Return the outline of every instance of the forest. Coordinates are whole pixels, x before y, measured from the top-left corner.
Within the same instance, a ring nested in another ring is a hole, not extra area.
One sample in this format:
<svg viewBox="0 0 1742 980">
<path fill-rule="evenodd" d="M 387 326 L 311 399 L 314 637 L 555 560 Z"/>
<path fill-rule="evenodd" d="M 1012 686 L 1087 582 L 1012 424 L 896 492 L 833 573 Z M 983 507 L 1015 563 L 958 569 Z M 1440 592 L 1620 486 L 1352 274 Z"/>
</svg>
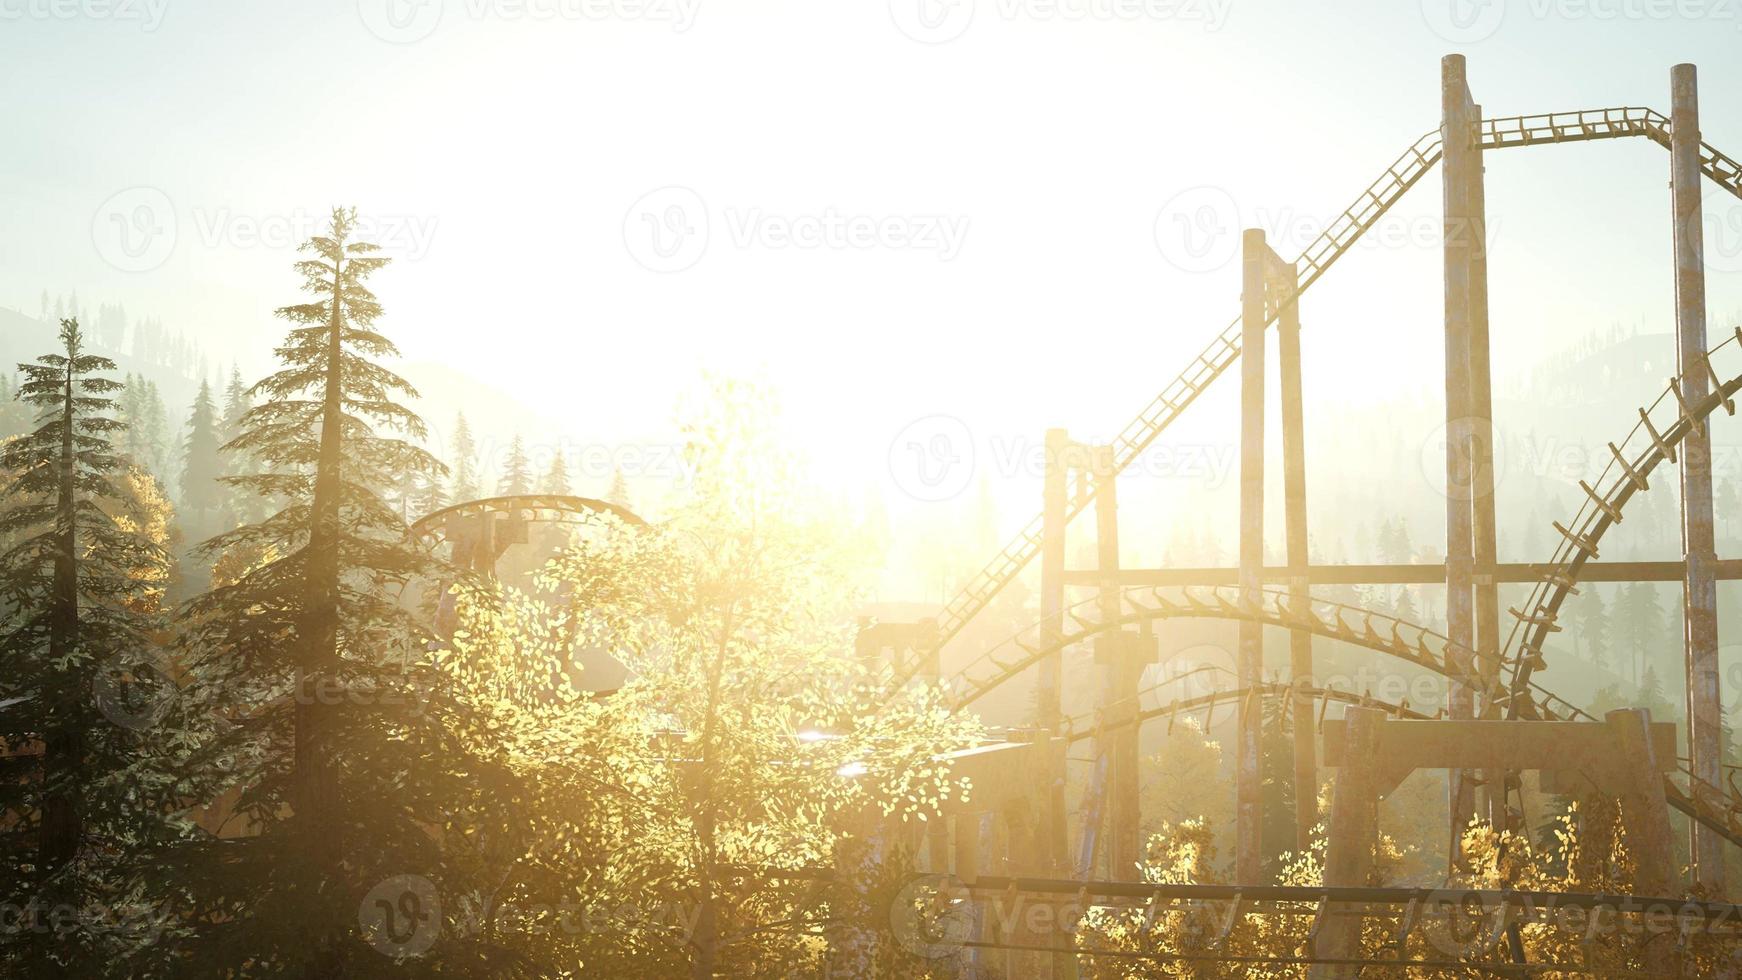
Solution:
<svg viewBox="0 0 1742 980">
<path fill-rule="evenodd" d="M 338 209 L 295 266 L 303 298 L 276 311 L 287 325 L 273 374 L 196 401 L 183 444 L 182 515 L 136 455 L 145 388 L 116 374 L 76 316 L 60 320 L 57 346 L 22 366 L 14 395 L 30 421 L 3 446 L 0 719 L 7 779 L 0 782 L 1 973 L 11 976 L 646 976 L 803 973 L 825 962 L 842 928 L 878 931 L 875 900 L 822 872 L 852 866 L 843 849 L 875 821 L 921 819 L 964 786 L 934 760 L 976 739 L 973 723 L 941 711 L 934 692 L 883 700 L 847 635 L 855 539 L 814 508 L 766 431 L 767 393 L 722 380 L 684 428 L 688 497 L 654 525 L 608 517 L 540 530 L 543 560 L 521 588 L 456 570 L 411 537 L 407 515 L 486 493 L 427 453 L 369 278 L 386 261 L 353 235 L 354 212 Z M 603 648 L 629 669 L 620 687 L 599 693 L 572 654 Z M 553 475 L 512 470 L 502 492 L 563 492 L 560 464 Z M 443 637 L 432 626 L 444 602 L 453 621 Z"/>
</svg>

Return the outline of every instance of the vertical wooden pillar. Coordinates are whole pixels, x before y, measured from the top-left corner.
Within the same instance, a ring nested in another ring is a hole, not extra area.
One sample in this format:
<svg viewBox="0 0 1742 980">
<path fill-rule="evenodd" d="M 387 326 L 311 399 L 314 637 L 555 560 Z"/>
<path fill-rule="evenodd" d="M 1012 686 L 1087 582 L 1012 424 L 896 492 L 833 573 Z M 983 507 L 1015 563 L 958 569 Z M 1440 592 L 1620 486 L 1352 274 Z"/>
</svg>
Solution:
<svg viewBox="0 0 1742 980">
<path fill-rule="evenodd" d="M 1694 778 L 1712 787 L 1722 786 L 1722 717 L 1718 652 L 1710 431 L 1700 424 L 1685 438 L 1681 451 L 1682 538 L 1685 558 L 1684 603 L 1684 639 L 1689 750 Z M 1700 137 L 1696 69 L 1691 63 L 1672 67 L 1671 160 L 1677 342 L 1677 369 L 1683 402 L 1691 405 L 1708 396 L 1706 309 L 1701 210 Z M 1695 822 L 1692 852 L 1695 881 L 1722 896 L 1724 877 L 1724 842 L 1718 834 Z"/>
<path fill-rule="evenodd" d="M 1281 303 L 1278 315 L 1279 356 L 1286 550 L 1291 607 L 1304 610 L 1310 603 L 1304 426 L 1303 389 L 1300 356 L 1300 317 L 1295 293 L 1299 279 L 1293 266 L 1285 266 L 1275 281 L 1275 303 Z M 1309 630 L 1290 630 L 1291 723 L 1293 727 L 1296 852 L 1309 853 L 1312 846 L 1312 831 L 1317 822 L 1317 773 L 1312 704 L 1307 688 L 1314 687 L 1313 638 Z"/>
<path fill-rule="evenodd" d="M 1064 428 L 1046 430 L 1043 484 L 1043 537 L 1041 559 L 1041 587 L 1042 645 L 1054 649 L 1063 639 L 1064 578 L 1069 438 Z M 1040 870 L 1055 871 L 1066 866 L 1067 856 L 1063 755 L 1052 751 L 1049 744 L 1043 794 L 1042 853 L 1033 856 Z M 1040 662 L 1037 703 L 1039 727 L 1048 735 L 1056 734 L 1061 723 L 1062 653 L 1055 652 Z"/>
<path fill-rule="evenodd" d="M 1270 254 L 1262 229 L 1246 229 L 1242 241 L 1242 351 L 1241 355 L 1239 580 L 1242 604 L 1259 604 L 1263 561 L 1263 443 L 1264 427 L 1265 279 Z M 1262 792 L 1259 754 L 1262 730 L 1262 702 L 1246 696 L 1240 700 L 1236 754 L 1236 883 L 1259 884 L 1262 866 Z M 1263 626 L 1255 620 L 1243 619 L 1238 623 L 1237 682 L 1242 689 L 1253 690 L 1262 680 L 1263 656 Z"/>
<path fill-rule="evenodd" d="M 1470 174 L 1480 161 L 1474 152 L 1474 129 L 1463 55 L 1446 55 L 1442 60 L 1443 229 L 1446 429 L 1447 634 L 1451 641 L 1446 654 L 1467 675 L 1475 670 L 1472 653 L 1474 641 L 1472 491 L 1469 412 L 1470 249 L 1468 239 L 1458 231 L 1468 227 L 1470 215 Z M 1448 853 L 1454 865 L 1460 858 L 1461 834 L 1474 813 L 1473 783 L 1463 770 L 1449 773 L 1450 837 Z M 1448 713 L 1455 720 L 1475 717 L 1473 689 L 1454 680 L 1449 691 Z"/>
<path fill-rule="evenodd" d="M 1108 725 L 1096 753 L 1108 755 L 1107 861 L 1109 879 L 1135 880 L 1139 849 L 1137 725 L 1123 722 L 1136 716 L 1139 678 L 1137 657 L 1139 636 L 1123 632 L 1104 633 L 1100 644 L 1102 680 L 1101 703 L 1103 723 Z M 1101 574 L 1098 597 L 1099 615 L 1104 622 L 1120 617 L 1124 609 L 1117 575 L 1120 567 L 1117 490 L 1111 447 L 1098 447 L 1093 457 L 1094 473 L 1100 488 L 1096 498 L 1098 570 Z"/>
<path fill-rule="evenodd" d="M 1381 788 L 1377 757 L 1381 726 L 1388 720 L 1384 710 L 1351 706 L 1345 711 L 1344 748 L 1335 779 L 1328 825 L 1324 883 L 1327 887 L 1358 887 L 1367 885 L 1377 831 L 1377 806 Z M 1327 919 L 1318 933 L 1313 952 L 1317 958 L 1347 958 L 1358 954 L 1361 923 L 1353 907 L 1332 906 L 1325 911 L 1343 913 Z M 1314 963 L 1308 975 L 1316 980 L 1359 976 L 1359 967 Z"/>
<path fill-rule="evenodd" d="M 1474 574 L 1474 632 L 1478 671 L 1491 690 L 1500 687 L 1500 599 L 1495 567 L 1497 563 L 1497 521 L 1495 487 L 1495 440 L 1492 398 L 1485 212 L 1485 169 L 1480 139 L 1481 106 L 1471 105 L 1472 146 L 1468 176 L 1468 214 L 1464 226 L 1457 230 L 1466 243 L 1468 264 L 1467 302 L 1469 337 L 1469 422 Z M 1479 810 L 1495 827 L 1508 827 L 1505 772 L 1484 772 Z"/>
</svg>

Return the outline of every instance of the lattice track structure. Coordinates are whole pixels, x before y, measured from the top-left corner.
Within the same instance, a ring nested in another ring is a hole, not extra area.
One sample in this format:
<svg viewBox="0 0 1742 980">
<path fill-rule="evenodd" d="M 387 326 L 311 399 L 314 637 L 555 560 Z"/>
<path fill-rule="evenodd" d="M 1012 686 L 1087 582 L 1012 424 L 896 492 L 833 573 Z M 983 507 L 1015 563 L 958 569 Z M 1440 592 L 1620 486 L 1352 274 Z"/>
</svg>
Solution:
<svg viewBox="0 0 1742 980">
<path fill-rule="evenodd" d="M 1441 158 L 1441 134 L 1437 129 L 1422 136 L 1404 152 L 1304 250 L 1296 262 L 1299 286 L 1290 304 L 1319 279 L 1414 186 L 1431 171 Z M 1639 106 L 1490 118 L 1479 124 L 1482 150 L 1641 137 L 1668 148 L 1671 123 L 1661 112 Z M 1218 378 L 1240 358 L 1243 325 L 1237 316 L 1147 407 L 1122 429 L 1111 445 L 1111 476 L 1120 474 Z M 1038 515 L 948 602 L 937 618 L 937 648 L 942 648 L 1040 553 L 1044 519 Z M 1699 166 L 1704 176 L 1734 196 L 1742 199 L 1742 163 L 1701 141 Z M 1067 498 L 1065 519 L 1068 524 L 1092 504 L 1103 483 L 1083 480 Z M 926 658 L 920 657 L 897 667 L 891 686 L 898 687 L 917 673 Z M 1268 312 L 1267 327 L 1280 315 L 1280 308 Z"/>
<path fill-rule="evenodd" d="M 1284 590 L 1262 589 L 1259 604 L 1241 603 L 1238 587 L 1136 587 L 1120 594 L 1125 616 L 1098 621 L 1081 615 L 1099 605 L 1099 597 L 1073 604 L 1064 614 L 1077 628 L 1052 645 L 1024 642 L 1042 632 L 1040 623 L 1030 626 L 986 650 L 949 682 L 951 710 L 964 709 L 1049 656 L 1085 643 L 1097 636 L 1166 619 L 1185 618 L 1252 621 L 1284 629 L 1302 630 L 1389 656 L 1477 690 L 1489 705 L 1529 704 L 1513 718 L 1556 721 L 1599 721 L 1591 713 L 1547 690 L 1524 673 L 1504 687 L 1461 669 L 1447 651 L 1451 641 L 1444 634 L 1393 616 L 1344 603 L 1312 597 L 1304 603 Z M 1735 784 L 1736 767 L 1726 767 L 1730 774 L 1725 786 L 1715 788 L 1696 779 L 1683 758 L 1675 775 L 1689 784 L 1686 789 L 1673 778 L 1664 779 L 1669 805 L 1714 830 L 1731 843 L 1742 847 L 1742 788 Z M 1384 708 L 1397 717 L 1431 718 L 1406 704 L 1394 705 L 1374 698 L 1369 694 L 1302 688 L 1314 700 Z M 1223 692 L 1214 693 L 1137 714 L 1142 720 L 1240 700 Z M 1092 714 L 1073 717 L 1062 734 L 1073 741 L 1084 737 L 1097 728 Z M 1253 687 L 1267 696 L 1281 696 L 1295 689 L 1286 684 L 1264 684 Z M 1742 389 L 1741 375 L 1720 389 L 1732 393 Z"/>
<path fill-rule="evenodd" d="M 1510 609 L 1514 622 L 1499 660 L 1510 676 L 1505 704 L 1509 719 L 1590 718 L 1585 713 L 1560 701 L 1571 712 L 1540 703 L 1526 692 L 1540 689 L 1533 679 L 1536 672 L 1547 668 L 1542 651 L 1549 635 L 1559 630 L 1557 619 L 1565 599 L 1578 591 L 1575 584 L 1585 563 L 1598 555 L 1599 543 L 1610 528 L 1622 521 L 1624 507 L 1639 493 L 1649 490 L 1649 478 L 1660 464 L 1677 462 L 1677 447 L 1721 407 L 1730 416 L 1736 413 L 1735 395 L 1742 390 L 1742 328 L 1708 352 L 1696 370 L 1708 376 L 1713 390 L 1702 400 L 1690 404 L 1681 396 L 1680 376 L 1670 379 L 1665 390 L 1649 407 L 1638 409 L 1639 420 L 1619 444 L 1609 443 L 1610 461 L 1593 485 L 1580 480 L 1586 498 L 1570 522 L 1553 524 L 1561 539 L 1549 567 L 1522 609 Z M 1724 786 L 1714 786 L 1700 779 L 1684 763 L 1680 776 L 1688 782 L 1685 789 L 1671 780 L 1666 781 L 1672 804 L 1742 846 L 1742 793 L 1731 770 Z M 1733 374 L 1726 380 L 1715 367 L 1718 359 L 1724 360 Z"/>
<path fill-rule="evenodd" d="M 423 547 L 434 548 L 443 542 L 455 522 L 487 515 L 545 523 L 586 524 L 599 517 L 608 515 L 631 525 L 642 526 L 645 522 L 628 509 L 608 501 L 570 495 L 508 495 L 463 502 L 432 512 L 413 523 L 410 529 L 412 539 Z"/>
<path fill-rule="evenodd" d="M 1349 706 L 1378 708 L 1399 719 L 1427 720 L 1437 717 L 1437 713 L 1428 713 L 1405 703 L 1392 703 L 1375 697 L 1367 692 L 1358 693 L 1329 687 L 1299 686 L 1277 682 L 1265 682 L 1245 688 L 1229 687 L 1186 698 L 1175 698 L 1155 707 L 1141 709 L 1126 721 L 1106 722 L 1101 717 L 1101 709 L 1076 715 L 1067 721 L 1060 735 L 1068 744 L 1090 739 L 1121 726 L 1166 718 L 1169 733 L 1178 720 L 1189 718 L 1199 711 L 1204 713 L 1206 734 L 1214 718 L 1215 710 L 1225 705 L 1237 705 L 1249 698 L 1282 700 L 1301 693 L 1321 705 L 1320 719 L 1323 707 L 1333 703 Z M 1145 690 L 1143 694 L 1156 693 L 1168 685 L 1164 682 Z"/>
<path fill-rule="evenodd" d="M 1472 687 L 1495 698 L 1505 690 L 1461 668 L 1446 654 L 1450 639 L 1429 628 L 1354 605 L 1314 597 L 1304 602 L 1280 589 L 1261 589 L 1258 604 L 1241 602 L 1241 590 L 1233 586 L 1214 587 L 1135 587 L 1124 590 L 1119 598 L 1124 615 L 1113 619 L 1094 619 L 1083 614 L 1099 608 L 1101 597 L 1084 600 L 1066 609 L 1065 618 L 1077 627 L 1052 644 L 1026 643 L 1026 638 L 1043 634 L 1043 624 L 1034 624 L 987 649 L 948 682 L 952 710 L 962 710 L 1049 656 L 1085 642 L 1098 635 L 1169 619 L 1247 620 L 1286 629 L 1297 629 L 1382 653 Z M 1551 693 L 1541 692 L 1546 700 L 1559 701 Z"/>
</svg>

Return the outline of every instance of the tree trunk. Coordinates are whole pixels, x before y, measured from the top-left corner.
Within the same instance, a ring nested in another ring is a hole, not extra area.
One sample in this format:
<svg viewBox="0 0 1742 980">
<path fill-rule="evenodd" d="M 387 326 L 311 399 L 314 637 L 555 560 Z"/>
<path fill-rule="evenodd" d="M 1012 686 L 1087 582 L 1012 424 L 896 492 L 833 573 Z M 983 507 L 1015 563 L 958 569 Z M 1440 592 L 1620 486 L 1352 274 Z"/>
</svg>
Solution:
<svg viewBox="0 0 1742 980">
<path fill-rule="evenodd" d="M 342 446 L 342 376 L 340 364 L 343 316 L 340 285 L 343 280 L 342 257 L 336 260 L 332 287 L 326 372 L 307 557 L 307 579 L 300 628 L 296 684 L 294 739 L 294 779 L 295 815 L 311 862 L 334 885 L 342 855 L 342 820 L 338 809 L 337 774 L 331 759 L 332 712 L 330 682 L 337 659 L 340 513 Z M 321 936 L 320 945 L 328 947 L 336 937 Z M 326 975 L 330 968 L 316 967 L 311 974 Z"/>
<path fill-rule="evenodd" d="M 45 877 L 73 862 L 82 836 L 82 789 L 80 776 L 85 752 L 87 713 L 81 709 L 85 702 L 87 670 L 54 670 L 44 707 L 50 714 L 50 723 L 44 734 L 44 771 L 45 783 L 39 851 L 41 871 Z M 60 662 L 77 648 L 78 628 L 75 461 L 74 444 L 76 339 L 68 338 L 56 514 L 56 540 L 49 625 L 49 654 L 52 662 Z"/>
</svg>

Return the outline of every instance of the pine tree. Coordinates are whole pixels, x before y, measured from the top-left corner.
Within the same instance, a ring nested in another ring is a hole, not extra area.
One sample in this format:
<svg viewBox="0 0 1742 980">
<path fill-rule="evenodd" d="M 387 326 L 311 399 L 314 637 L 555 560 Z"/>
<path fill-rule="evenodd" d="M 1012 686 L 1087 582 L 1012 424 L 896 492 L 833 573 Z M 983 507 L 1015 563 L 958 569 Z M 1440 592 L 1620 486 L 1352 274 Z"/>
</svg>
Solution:
<svg viewBox="0 0 1742 980">
<path fill-rule="evenodd" d="M 523 495 L 531 492 L 531 470 L 521 437 L 517 434 L 512 439 L 503 474 L 498 484 L 497 495 L 502 496 Z"/>
<path fill-rule="evenodd" d="M 417 520 L 449 505 L 450 501 L 444 480 L 438 475 L 420 475 L 417 480 L 417 488 L 409 504 Z"/>
<path fill-rule="evenodd" d="M 554 455 L 550 465 L 540 479 L 537 491 L 542 494 L 559 495 L 570 495 L 572 491 L 565 458 L 559 446 Z"/>
<path fill-rule="evenodd" d="M 0 748 L 15 759 L 39 752 L 40 779 L 0 779 L 0 812 L 37 815 L 34 820 L 11 823 L 0 840 L 0 898 L 15 910 L 44 902 L 53 907 L 121 909 L 134 902 L 124 865 L 144 847 L 168 835 L 170 803 L 138 781 L 138 736 L 130 726 L 148 715 L 161 676 L 150 671 L 155 610 L 148 594 L 154 571 L 166 563 L 162 551 L 139 533 L 129 497 L 111 478 L 125 465 L 108 440 L 123 424 L 107 415 L 119 383 L 98 373 L 115 370 L 112 361 L 86 352 L 78 320 L 67 318 L 58 333 L 64 350 L 20 366 L 26 377 L 17 397 L 41 409 L 37 429 L 0 448 L 0 468 L 11 475 L 0 514 L 0 534 L 16 542 L 0 556 L 0 605 L 8 612 L 0 634 L 0 704 Z M 129 951 L 103 930 L 74 929 L 0 946 L 0 971 L 16 975 L 86 975 L 110 971 Z"/>
<path fill-rule="evenodd" d="M 145 468 L 161 480 L 166 469 L 167 431 L 166 410 L 155 384 L 140 375 L 129 373 L 117 403 L 118 414 L 125 427 L 121 449 L 134 463 Z"/>
<path fill-rule="evenodd" d="M 181 503 L 195 525 L 200 526 L 208 522 L 221 503 L 220 485 L 217 481 L 223 474 L 223 462 L 220 451 L 222 444 L 216 412 L 209 383 L 202 381 L 187 423 L 188 431 L 184 444 L 180 481 Z"/>
<path fill-rule="evenodd" d="M 213 554 L 242 544 L 260 548 L 266 557 L 258 565 L 189 604 L 187 646 L 203 699 L 228 706 L 235 725 L 208 757 L 249 759 L 235 808 L 259 833 L 216 857 L 221 893 L 207 899 L 213 940 L 197 950 L 215 957 L 241 949 L 261 973 L 333 976 L 388 972 L 393 961 L 372 950 L 359 929 L 358 909 L 372 886 L 412 871 L 441 880 L 441 839 L 418 829 L 443 818 L 437 781 L 452 777 L 452 750 L 435 745 L 440 718 L 434 694 L 422 687 L 429 633 L 394 600 L 409 578 L 441 571 L 409 542 L 406 525 L 379 495 L 404 472 L 438 475 L 442 465 L 410 440 L 425 437 L 424 423 L 401 402 L 417 393 L 378 359 L 398 355 L 395 346 L 373 326 L 382 310 L 364 281 L 387 262 L 373 245 L 352 240 L 356 214 L 336 208 L 327 233 L 302 245 L 309 256 L 295 265 L 312 300 L 277 311 L 292 327 L 277 353 L 283 367 L 248 390 L 258 403 L 242 417 L 242 433 L 226 448 L 252 457 L 262 471 L 228 478 L 230 483 L 286 504 L 266 520 L 220 535 L 205 547 Z"/>
<path fill-rule="evenodd" d="M 454 455 L 451 469 L 453 476 L 451 498 L 455 504 L 479 499 L 482 493 L 477 470 L 476 447 L 469 425 L 463 413 L 458 413 L 454 433 Z"/>
<path fill-rule="evenodd" d="M 251 406 L 251 399 L 238 367 L 233 365 L 229 381 L 226 385 L 223 408 L 222 429 L 223 440 L 226 444 L 241 434 L 243 417 Z M 232 468 L 242 457 L 231 457 Z"/>
<path fill-rule="evenodd" d="M 626 482 L 620 467 L 613 470 L 613 477 L 606 498 L 608 502 L 615 504 L 626 509 L 632 509 Z"/>
</svg>

